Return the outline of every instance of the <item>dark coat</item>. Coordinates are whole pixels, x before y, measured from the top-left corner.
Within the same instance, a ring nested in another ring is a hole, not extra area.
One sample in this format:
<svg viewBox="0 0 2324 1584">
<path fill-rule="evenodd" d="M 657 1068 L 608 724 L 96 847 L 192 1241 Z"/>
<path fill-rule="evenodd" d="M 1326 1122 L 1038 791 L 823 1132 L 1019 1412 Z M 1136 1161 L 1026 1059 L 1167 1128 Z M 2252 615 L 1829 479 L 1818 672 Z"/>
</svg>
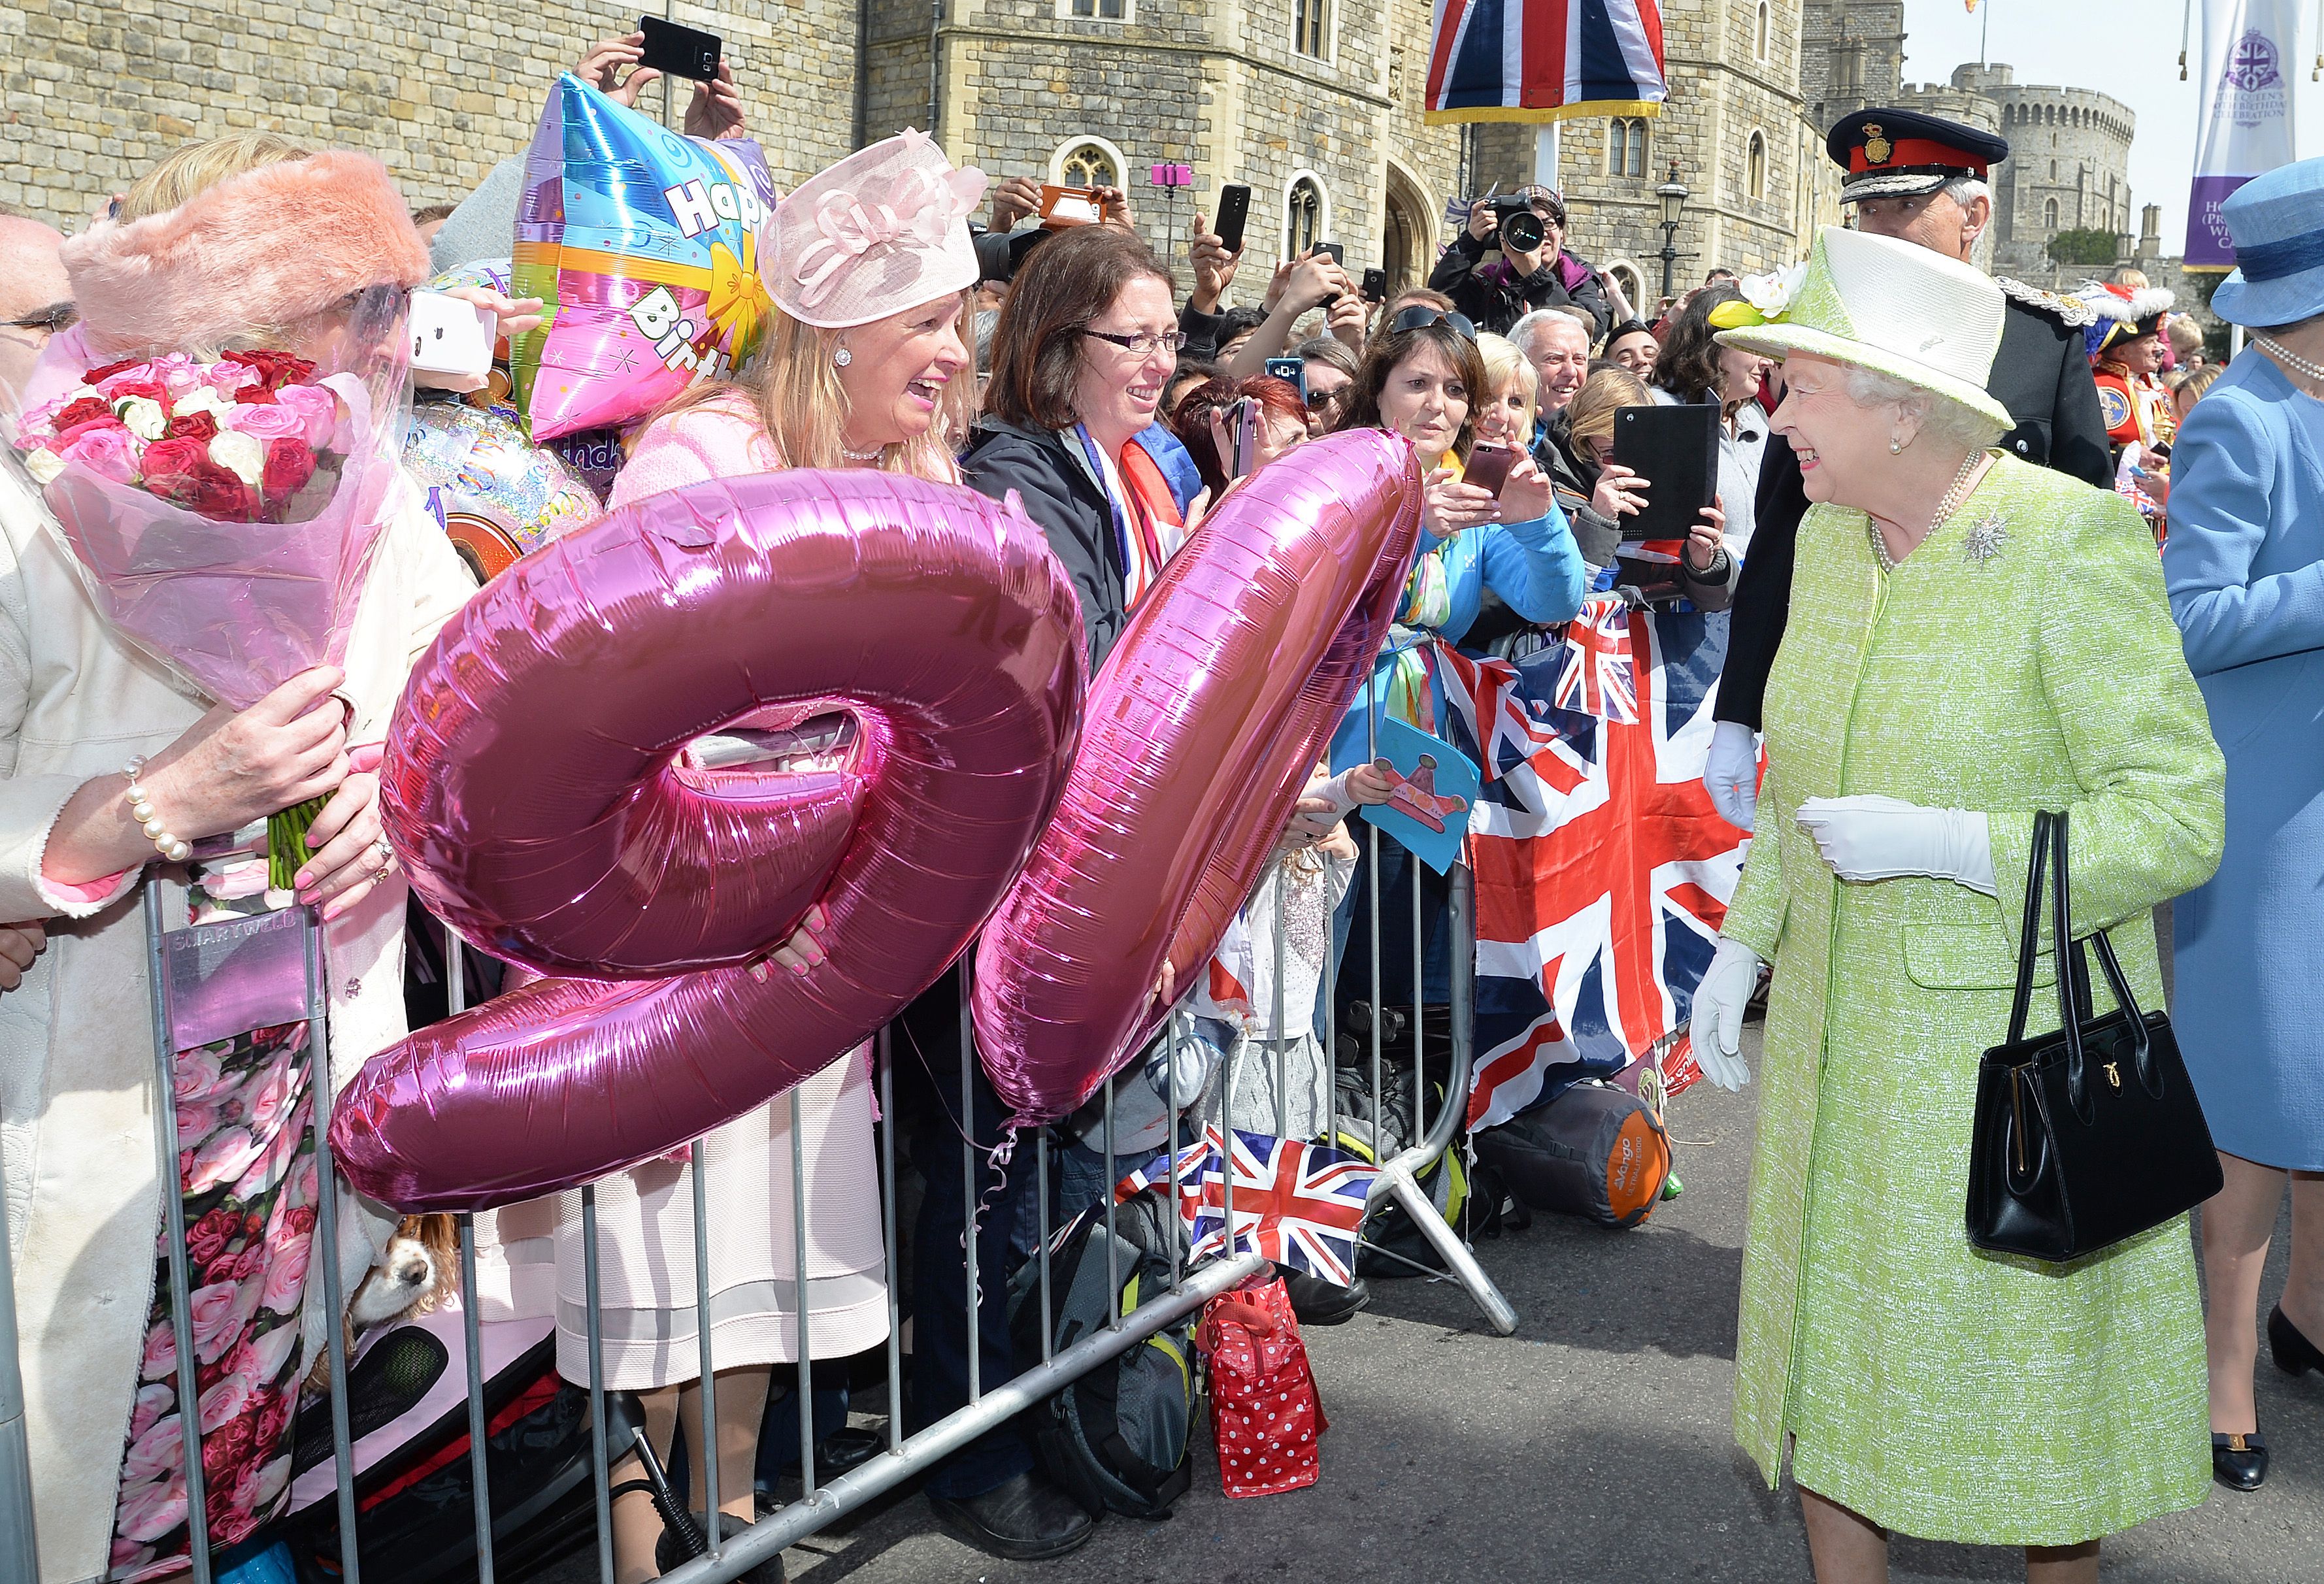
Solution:
<svg viewBox="0 0 2324 1584">
<path fill-rule="evenodd" d="M 2026 298 L 2043 296 L 2009 282 L 2003 334 L 1988 382 L 1989 392 L 2006 406 L 2017 424 L 1998 444 L 2005 452 L 2106 489 L 2113 483 L 2106 432 L 2080 326 Z M 1765 688 L 1787 620 L 1797 530 L 1808 506 L 1797 462 L 1783 436 L 1770 435 L 1756 502 L 1756 528 L 1734 595 L 1729 649 L 1713 716 L 1759 729 Z"/>
<path fill-rule="evenodd" d="M 1127 621 L 1125 577 L 1111 502 L 1070 439 L 1060 432 L 1021 428 L 988 419 L 974 434 L 961 464 L 964 483 L 997 502 L 1016 491 L 1028 517 L 1040 527 L 1051 548 L 1070 576 L 1080 601 L 1085 631 L 1088 666 L 1093 675 L 1120 635 Z"/>
<path fill-rule="evenodd" d="M 1485 263 L 1486 247 L 1464 229 L 1440 258 L 1427 284 L 1452 298 L 1457 309 L 1481 330 L 1503 334 L 1528 311 L 1572 304 L 1591 315 L 1595 326 L 1593 342 L 1605 335 L 1612 324 L 1612 311 L 1598 273 L 1570 253 L 1561 253 L 1520 281 L 1496 249 L 1492 264 Z"/>
</svg>

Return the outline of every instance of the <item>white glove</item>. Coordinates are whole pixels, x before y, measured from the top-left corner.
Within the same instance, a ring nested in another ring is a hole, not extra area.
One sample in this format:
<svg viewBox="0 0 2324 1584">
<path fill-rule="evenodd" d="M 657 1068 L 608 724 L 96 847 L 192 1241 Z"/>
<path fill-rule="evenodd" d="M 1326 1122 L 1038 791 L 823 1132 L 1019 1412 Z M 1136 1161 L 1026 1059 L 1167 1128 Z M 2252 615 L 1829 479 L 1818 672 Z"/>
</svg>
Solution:
<svg viewBox="0 0 2324 1584">
<path fill-rule="evenodd" d="M 1766 964 L 1749 947 L 1722 937 L 1693 997 L 1690 1030 L 1693 1058 L 1705 1077 L 1719 1087 L 1734 1093 L 1749 1082 L 1749 1070 L 1738 1053 L 1746 1009 Z"/>
<path fill-rule="evenodd" d="M 1824 861 L 1845 881 L 1879 881 L 1909 875 L 1952 880 L 1988 896 L 1997 896 L 1987 817 L 1983 812 L 1929 808 L 1885 796 L 1863 795 L 1831 798 L 1811 798 L 1800 805 L 1796 822 L 1816 844 Z"/>
<path fill-rule="evenodd" d="M 1748 833 L 1754 828 L 1758 794 L 1757 734 L 1739 722 L 1717 722 L 1702 781 L 1716 809 L 1727 821 Z"/>
</svg>

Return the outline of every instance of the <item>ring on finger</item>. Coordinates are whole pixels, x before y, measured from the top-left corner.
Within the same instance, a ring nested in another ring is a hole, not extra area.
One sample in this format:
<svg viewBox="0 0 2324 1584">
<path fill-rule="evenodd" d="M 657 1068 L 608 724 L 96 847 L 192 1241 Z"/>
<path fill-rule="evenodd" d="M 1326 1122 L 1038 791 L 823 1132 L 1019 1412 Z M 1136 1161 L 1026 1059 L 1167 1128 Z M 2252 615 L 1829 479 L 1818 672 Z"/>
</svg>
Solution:
<svg viewBox="0 0 2324 1584">
<path fill-rule="evenodd" d="M 385 836 L 382 835 L 374 840 L 370 848 L 376 861 L 375 875 L 384 877 L 393 866 L 394 853 L 392 844 Z"/>
</svg>

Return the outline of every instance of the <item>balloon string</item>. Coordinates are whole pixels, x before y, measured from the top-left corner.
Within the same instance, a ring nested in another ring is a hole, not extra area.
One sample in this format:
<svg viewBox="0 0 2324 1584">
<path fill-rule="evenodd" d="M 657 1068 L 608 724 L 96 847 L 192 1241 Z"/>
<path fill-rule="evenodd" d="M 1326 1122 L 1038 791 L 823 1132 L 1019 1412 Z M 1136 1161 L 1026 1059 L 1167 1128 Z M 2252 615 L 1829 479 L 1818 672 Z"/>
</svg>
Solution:
<svg viewBox="0 0 2324 1584">
<path fill-rule="evenodd" d="M 1013 1117 L 1007 1126 L 1006 1137 L 991 1147 L 978 1143 L 952 1111 L 945 1095 L 945 1089 L 908 1024 L 899 1019 L 893 1026 L 901 1028 L 909 1045 L 930 1079 L 930 1087 L 938 1109 L 968 1149 L 986 1156 L 989 1170 L 993 1174 L 993 1182 L 979 1195 L 962 1233 L 961 1245 L 965 1256 L 969 1239 L 979 1234 L 986 1212 L 1008 1186 L 1008 1168 L 1013 1160 L 1019 1129 L 1028 1124 Z M 982 1273 L 980 1266 L 978 1303 L 982 1301 Z"/>
</svg>

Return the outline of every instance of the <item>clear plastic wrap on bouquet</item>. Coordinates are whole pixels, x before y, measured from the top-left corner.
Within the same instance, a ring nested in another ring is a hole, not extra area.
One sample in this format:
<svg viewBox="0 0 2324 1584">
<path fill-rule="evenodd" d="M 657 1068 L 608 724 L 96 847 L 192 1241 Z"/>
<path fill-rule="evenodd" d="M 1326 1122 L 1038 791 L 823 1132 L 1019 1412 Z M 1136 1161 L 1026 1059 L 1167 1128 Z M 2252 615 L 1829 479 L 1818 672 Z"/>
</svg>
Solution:
<svg viewBox="0 0 2324 1584">
<path fill-rule="evenodd" d="M 56 532 L 98 611 L 117 631 L 224 704 L 244 709 L 302 670 L 342 661 L 358 603 L 399 485 L 398 459 L 409 414 L 406 291 L 380 286 L 298 327 L 299 359 L 256 355 L 257 364 L 168 353 L 69 373 L 67 393 L 17 414 L 4 463 L 47 502 Z"/>
</svg>

